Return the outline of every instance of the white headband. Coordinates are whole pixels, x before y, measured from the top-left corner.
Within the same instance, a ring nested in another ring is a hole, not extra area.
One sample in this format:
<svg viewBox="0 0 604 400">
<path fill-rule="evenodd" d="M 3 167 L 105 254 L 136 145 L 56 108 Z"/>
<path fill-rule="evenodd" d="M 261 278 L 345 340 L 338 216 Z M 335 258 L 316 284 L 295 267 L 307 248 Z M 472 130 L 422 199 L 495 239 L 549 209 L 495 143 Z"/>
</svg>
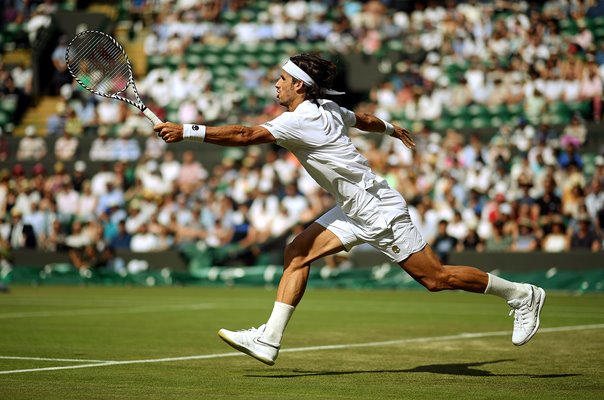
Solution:
<svg viewBox="0 0 604 400">
<path fill-rule="evenodd" d="M 281 68 L 288 73 L 293 77 L 297 79 L 302 81 L 306 86 L 316 85 L 315 81 L 303 70 L 298 66 L 289 59 Z M 333 95 L 342 95 L 346 92 L 341 92 L 330 89 L 326 89 L 324 94 Z"/>
</svg>

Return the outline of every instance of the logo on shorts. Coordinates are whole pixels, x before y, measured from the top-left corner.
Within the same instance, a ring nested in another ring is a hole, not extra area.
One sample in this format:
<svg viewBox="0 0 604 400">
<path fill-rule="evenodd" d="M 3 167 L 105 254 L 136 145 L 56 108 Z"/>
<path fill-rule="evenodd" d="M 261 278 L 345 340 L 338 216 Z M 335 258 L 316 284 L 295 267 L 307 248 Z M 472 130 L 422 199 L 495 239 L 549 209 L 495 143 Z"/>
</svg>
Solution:
<svg viewBox="0 0 604 400">
<path fill-rule="evenodd" d="M 192 129 L 195 131 L 199 130 L 199 126 L 198 125 L 194 125 L 193 124 Z"/>
<path fill-rule="evenodd" d="M 392 247 L 392 251 L 396 254 L 399 254 L 400 253 L 400 249 L 399 247 L 395 245 L 395 246 Z"/>
</svg>

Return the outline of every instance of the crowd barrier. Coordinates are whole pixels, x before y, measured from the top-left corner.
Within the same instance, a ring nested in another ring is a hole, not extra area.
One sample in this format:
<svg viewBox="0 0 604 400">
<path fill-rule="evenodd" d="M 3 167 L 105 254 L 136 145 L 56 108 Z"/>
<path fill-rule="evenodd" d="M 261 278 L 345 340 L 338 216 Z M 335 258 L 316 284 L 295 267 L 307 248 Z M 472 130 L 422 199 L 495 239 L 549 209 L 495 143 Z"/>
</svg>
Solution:
<svg viewBox="0 0 604 400">
<path fill-rule="evenodd" d="M 276 288 L 282 273 L 282 265 L 226 266 L 211 265 L 211 258 L 201 251 L 197 257 L 175 251 L 148 253 L 121 252 L 120 256 L 127 261 L 133 260 L 146 262 L 148 267 L 138 270 L 127 269 L 118 272 L 105 269 L 79 270 L 72 266 L 65 254 L 32 251 L 13 253 L 15 263 L 13 267 L 4 266 L 0 270 L 0 282 L 11 284 L 53 285 L 59 284 L 72 285 L 126 285 L 149 286 L 184 285 L 209 286 L 255 286 Z M 449 264 L 473 265 L 484 270 L 515 281 L 530 282 L 549 289 L 577 292 L 604 292 L 604 260 L 601 253 L 573 252 L 559 254 L 541 253 L 484 253 L 463 252 L 450 254 Z M 418 289 L 422 287 L 399 267 L 376 256 L 375 252 L 361 251 L 355 253 L 353 258 L 355 267 L 344 270 L 326 270 L 324 264 L 318 263 L 310 269 L 309 287 L 368 289 Z"/>
</svg>

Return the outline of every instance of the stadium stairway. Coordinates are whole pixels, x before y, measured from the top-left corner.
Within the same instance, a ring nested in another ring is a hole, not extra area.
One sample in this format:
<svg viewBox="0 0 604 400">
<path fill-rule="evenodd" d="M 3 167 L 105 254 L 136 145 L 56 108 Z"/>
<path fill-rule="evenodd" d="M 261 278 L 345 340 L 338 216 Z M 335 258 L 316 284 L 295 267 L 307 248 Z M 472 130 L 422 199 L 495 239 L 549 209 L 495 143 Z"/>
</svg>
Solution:
<svg viewBox="0 0 604 400">
<path fill-rule="evenodd" d="M 20 136 L 24 136 L 25 128 L 30 125 L 34 125 L 38 134 L 45 133 L 47 124 L 48 117 L 57 112 L 57 106 L 61 101 L 61 96 L 43 96 L 36 106 L 28 108 L 20 124 L 15 128 L 15 135 Z"/>
</svg>

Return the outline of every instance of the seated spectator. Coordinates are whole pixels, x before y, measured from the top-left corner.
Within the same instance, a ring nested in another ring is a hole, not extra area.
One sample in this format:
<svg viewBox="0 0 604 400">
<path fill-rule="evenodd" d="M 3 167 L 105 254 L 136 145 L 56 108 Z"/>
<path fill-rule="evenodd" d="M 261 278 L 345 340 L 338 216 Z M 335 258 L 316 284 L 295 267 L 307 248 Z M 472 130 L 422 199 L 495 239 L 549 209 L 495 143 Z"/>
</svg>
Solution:
<svg viewBox="0 0 604 400">
<path fill-rule="evenodd" d="M 70 161 L 74 159 L 79 145 L 79 140 L 75 137 L 68 131 L 64 130 L 62 136 L 58 138 L 55 142 L 54 151 L 55 158 L 60 161 Z"/>
<path fill-rule="evenodd" d="M 562 133 L 561 144 L 565 146 L 570 145 L 578 147 L 582 146 L 585 142 L 587 134 L 587 129 L 584 123 L 581 119 L 579 115 L 575 114 L 572 118 L 569 124 L 565 126 Z"/>
<path fill-rule="evenodd" d="M 108 136 L 108 130 L 106 126 L 102 126 L 98 128 L 97 135 L 93 141 L 90 148 L 89 157 L 91 161 L 110 161 L 114 160 L 114 154 L 115 140 Z"/>
<path fill-rule="evenodd" d="M 448 223 L 446 220 L 440 220 L 438 224 L 438 229 L 437 234 L 431 246 L 432 247 L 442 263 L 445 264 L 448 262 L 448 257 L 450 252 L 454 251 L 459 240 L 447 233 Z"/>
<path fill-rule="evenodd" d="M 468 234 L 464 237 L 462 241 L 458 242 L 456 250 L 459 251 L 473 251 L 480 252 L 484 251 L 485 246 L 484 241 L 477 233 L 476 229 L 469 229 Z"/>
<path fill-rule="evenodd" d="M 138 160 L 141 154 L 139 142 L 132 136 L 132 132 L 133 133 L 129 127 L 122 127 L 118 133 L 118 137 L 115 141 L 113 148 L 113 155 L 112 159 L 122 161 L 133 161 Z"/>
<path fill-rule="evenodd" d="M 485 244 L 485 251 L 492 252 L 490 251 L 496 252 L 509 251 L 513 243 L 513 236 L 505 232 L 504 227 L 504 223 L 498 220 L 491 225 L 493 225 L 492 236 L 486 239 Z"/>
<path fill-rule="evenodd" d="M 168 149 L 163 155 L 163 159 L 159 167 L 161 175 L 163 180 L 171 184 L 177 180 L 179 176 L 180 172 L 181 165 L 179 161 L 175 159 L 174 152 Z"/>
<path fill-rule="evenodd" d="M 45 157 L 47 153 L 47 149 L 46 144 L 43 138 L 36 136 L 36 129 L 34 125 L 30 125 L 25 128 L 25 136 L 20 140 L 16 156 L 17 156 L 17 160 L 22 161 L 31 160 L 38 161 Z"/>
<path fill-rule="evenodd" d="M 512 243 L 511 250 L 515 252 L 529 252 L 534 251 L 538 248 L 538 243 L 537 238 L 535 234 L 532 222 L 528 219 L 523 219 L 518 221 L 518 231 L 515 236 Z"/>
<path fill-rule="evenodd" d="M 557 218 L 553 219 L 548 234 L 547 232 L 542 241 L 542 250 L 546 252 L 551 252 L 555 253 L 562 252 L 568 250 L 569 246 L 568 240 L 567 236 L 565 232 L 565 225 L 561 217 L 558 216 Z"/>
<path fill-rule="evenodd" d="M 10 231 L 8 234 L 7 241 L 12 249 L 32 248 L 36 248 L 37 244 L 35 232 L 32 225 L 28 224 L 23 221 L 23 213 L 18 208 L 14 207 L 11 211 L 11 226 Z"/>
<path fill-rule="evenodd" d="M 110 247 L 116 250 L 129 250 L 132 237 L 131 233 L 128 233 L 126 229 L 125 220 L 120 220 L 117 225 L 117 232 L 115 236 L 111 238 L 110 243 L 109 242 Z"/>
<path fill-rule="evenodd" d="M 165 250 L 168 248 L 167 238 L 163 235 L 159 235 L 149 232 L 148 225 L 144 223 L 139 226 L 139 227 L 137 232 L 132 236 L 130 243 L 130 250 L 134 252 L 155 252 Z"/>
<path fill-rule="evenodd" d="M 597 234 L 588 215 L 584 214 L 585 215 L 580 215 L 576 218 L 577 222 L 577 228 L 570 233 L 570 250 L 583 250 L 597 252 L 601 250 L 601 238 Z"/>
<path fill-rule="evenodd" d="M 208 173 L 200 162 L 196 160 L 193 151 L 187 149 L 183 154 L 183 159 L 177 182 L 179 190 L 186 194 L 186 193 L 190 193 L 195 189 L 202 185 L 203 181 L 208 177 Z"/>
</svg>

